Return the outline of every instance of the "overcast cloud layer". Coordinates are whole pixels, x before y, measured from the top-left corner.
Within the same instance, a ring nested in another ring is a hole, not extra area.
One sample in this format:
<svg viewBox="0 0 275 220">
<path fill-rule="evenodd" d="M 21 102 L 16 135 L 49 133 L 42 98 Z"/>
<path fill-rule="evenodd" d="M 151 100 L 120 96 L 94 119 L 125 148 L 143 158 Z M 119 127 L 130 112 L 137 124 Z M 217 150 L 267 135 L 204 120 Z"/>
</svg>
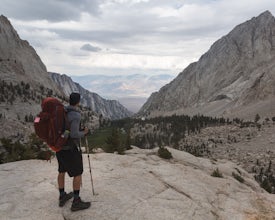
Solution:
<svg viewBox="0 0 275 220">
<path fill-rule="evenodd" d="M 65 0 L 23 0 L 0 0 L 1 7 L 0 13 L 8 17 L 18 32 L 22 39 L 28 40 L 38 53 L 47 67 L 49 71 L 64 73 L 69 75 L 106 74 L 172 74 L 176 75 L 190 63 L 197 60 L 214 42 L 227 33 L 235 26 L 267 10 L 275 14 L 275 0 L 157 0 Z"/>
<path fill-rule="evenodd" d="M 236 26 L 268 10 L 275 16 L 275 0 L 141 0 L 22 0 L 0 0 L 0 13 L 8 17 L 22 39 L 29 41 L 35 49 L 50 72 L 56 72 L 72 76 L 74 80 L 86 88 L 106 98 L 117 99 L 135 113 L 142 105 L 152 92 L 156 91 L 168 82 L 191 63 L 198 60 L 210 47 L 214 42 L 231 31 Z"/>
</svg>

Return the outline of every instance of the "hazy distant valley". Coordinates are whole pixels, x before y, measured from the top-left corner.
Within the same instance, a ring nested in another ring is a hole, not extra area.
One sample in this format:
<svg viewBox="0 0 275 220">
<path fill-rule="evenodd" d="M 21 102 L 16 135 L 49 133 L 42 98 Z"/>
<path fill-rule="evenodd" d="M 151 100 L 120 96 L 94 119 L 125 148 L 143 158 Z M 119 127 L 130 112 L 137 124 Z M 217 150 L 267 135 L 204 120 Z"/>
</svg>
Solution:
<svg viewBox="0 0 275 220">
<path fill-rule="evenodd" d="M 90 91 L 96 92 L 106 99 L 113 99 L 117 100 L 127 108 L 131 111 L 135 113 L 139 110 L 149 97 L 151 93 L 156 92 L 163 86 L 170 82 L 174 77 L 173 75 L 158 75 L 152 76 L 144 74 L 130 74 L 128 75 L 96 75 L 74 76 L 70 77 L 76 82 L 77 82 Z"/>
</svg>

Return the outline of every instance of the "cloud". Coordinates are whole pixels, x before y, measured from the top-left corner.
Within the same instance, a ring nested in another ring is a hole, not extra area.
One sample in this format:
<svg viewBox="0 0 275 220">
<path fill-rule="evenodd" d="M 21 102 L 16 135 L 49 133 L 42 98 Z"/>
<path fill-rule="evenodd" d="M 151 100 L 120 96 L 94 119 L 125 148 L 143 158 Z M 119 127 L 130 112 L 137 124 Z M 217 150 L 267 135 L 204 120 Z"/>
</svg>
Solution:
<svg viewBox="0 0 275 220">
<path fill-rule="evenodd" d="M 91 52 L 98 52 L 102 50 L 101 48 L 93 46 L 89 44 L 85 44 L 79 49 Z"/>
<path fill-rule="evenodd" d="M 83 12 L 95 15 L 99 14 L 99 8 L 100 0 L 95 0 L 91 1 L 87 0 L 80 0 L 76 1 L 72 0 L 46 0 L 48 1 L 40 0 L 26 0 L 22 1 L 18 0 L 1 0 L 1 13 L 5 14 L 6 16 L 21 20 L 45 20 L 53 22 L 68 20 L 78 20 Z"/>
<path fill-rule="evenodd" d="M 161 87 L 170 81 L 175 76 L 167 74 L 161 74 L 152 76 L 143 74 L 131 74 L 126 76 L 124 75 L 111 75 L 113 76 L 105 75 L 96 75 L 76 76 L 72 76 L 73 80 L 80 83 L 83 87 L 89 90 L 97 93 L 104 97 L 108 98 L 113 97 L 113 98 L 138 97 L 148 98 L 152 92 L 158 91 Z"/>
<path fill-rule="evenodd" d="M 257 15 L 266 10 L 270 10 L 274 15 L 275 7 L 274 0 L 233 0 L 229 1 L 225 0 L 139 0 L 81 0 L 77 1 L 71 0 L 50 0 L 46 1 L 38 0 L 0 0 L 1 12 L 9 18 L 21 37 L 29 41 L 35 48 L 49 70 L 62 73 L 82 75 L 92 73 L 122 73 L 127 74 L 137 72 L 141 72 L 154 75 L 160 71 L 175 75 L 190 63 L 198 60 L 200 56 L 208 50 L 213 43 L 237 25 Z"/>
</svg>

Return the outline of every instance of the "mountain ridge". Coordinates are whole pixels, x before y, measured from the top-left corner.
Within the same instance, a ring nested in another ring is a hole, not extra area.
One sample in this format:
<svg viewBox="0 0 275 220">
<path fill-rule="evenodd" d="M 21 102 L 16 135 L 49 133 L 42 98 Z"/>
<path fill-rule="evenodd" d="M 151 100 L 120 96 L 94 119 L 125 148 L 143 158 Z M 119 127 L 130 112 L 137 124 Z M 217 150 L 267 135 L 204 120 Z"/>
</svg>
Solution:
<svg viewBox="0 0 275 220">
<path fill-rule="evenodd" d="M 275 52 L 274 48 L 275 42 L 275 19 L 269 11 L 266 11 L 257 17 L 238 25 L 231 31 L 213 44 L 207 52 L 201 56 L 197 62 L 192 63 L 186 68 L 172 81 L 151 96 L 138 113 L 138 115 L 149 115 L 151 116 L 165 114 L 204 114 L 214 116 L 237 116 L 246 117 L 248 111 L 250 118 L 256 115 L 253 107 L 262 101 L 269 101 L 265 104 L 272 110 L 266 113 L 265 110 L 258 108 L 259 112 L 267 115 L 275 113 L 275 107 L 271 101 L 275 96 L 273 88 L 274 82 L 274 72 L 275 66 L 272 61 L 275 57 Z M 254 83 L 262 79 L 260 86 L 257 90 L 253 90 L 253 86 L 260 85 Z M 246 114 L 239 114 L 244 109 L 246 109 Z M 256 98 L 253 94 L 257 93 Z M 252 106 L 250 110 L 247 108 Z"/>
<path fill-rule="evenodd" d="M 49 72 L 49 74 L 51 78 L 63 91 L 67 96 L 69 96 L 71 92 L 79 92 L 82 96 L 81 100 L 81 104 L 86 107 L 88 107 L 92 110 L 99 114 L 100 114 L 104 117 L 109 118 L 113 120 L 122 118 L 129 117 L 133 114 L 118 102 L 119 101 L 113 100 L 108 100 L 103 98 L 96 93 L 88 91 L 87 89 L 83 88 L 80 84 L 75 82 L 68 76 L 64 74 Z"/>
</svg>

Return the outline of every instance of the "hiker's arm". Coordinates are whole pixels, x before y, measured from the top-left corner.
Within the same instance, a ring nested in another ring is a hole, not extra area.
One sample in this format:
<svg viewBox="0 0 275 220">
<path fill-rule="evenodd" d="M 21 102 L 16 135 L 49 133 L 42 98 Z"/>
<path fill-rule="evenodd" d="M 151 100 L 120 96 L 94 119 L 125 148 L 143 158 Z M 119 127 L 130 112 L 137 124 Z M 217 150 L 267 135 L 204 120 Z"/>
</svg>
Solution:
<svg viewBox="0 0 275 220">
<path fill-rule="evenodd" d="M 80 138 L 84 137 L 85 133 L 84 131 L 79 131 L 79 129 L 80 119 L 76 119 L 72 120 L 70 128 L 70 137 L 73 138 Z"/>
</svg>

